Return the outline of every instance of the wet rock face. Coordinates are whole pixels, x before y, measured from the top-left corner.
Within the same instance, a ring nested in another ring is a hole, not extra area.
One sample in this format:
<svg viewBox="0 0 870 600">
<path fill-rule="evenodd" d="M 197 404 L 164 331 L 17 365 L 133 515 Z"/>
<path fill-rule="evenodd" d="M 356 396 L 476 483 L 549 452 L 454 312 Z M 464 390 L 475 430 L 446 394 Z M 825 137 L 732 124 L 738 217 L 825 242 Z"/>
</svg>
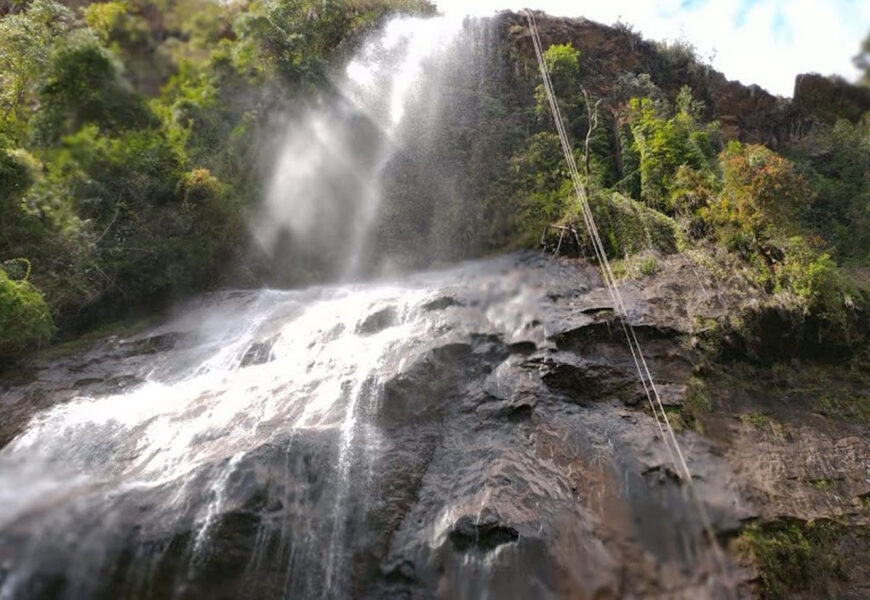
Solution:
<svg viewBox="0 0 870 600">
<path fill-rule="evenodd" d="M 211 298 L 131 340 L 104 342 L 78 357 L 37 365 L 31 381 L 6 390 L 14 406 L 40 389 L 52 399 L 16 427 L 22 434 L 0 451 L 0 597 L 55 598 L 567 598 L 723 598 L 722 577 L 685 486 L 671 462 L 634 371 L 634 365 L 595 271 L 582 263 L 522 254 L 407 279 L 402 285 L 223 295 Z M 702 358 L 689 342 L 695 317 L 716 318 L 726 293 L 707 280 L 703 295 L 687 292 L 685 265 L 668 258 L 648 285 L 624 284 L 623 293 L 650 366 L 669 406 L 680 407 L 686 400 L 688 382 Z M 734 532 L 749 518 L 766 515 L 764 485 L 783 498 L 775 510 L 806 511 L 812 498 L 788 502 L 789 481 L 801 467 L 784 459 L 774 478 L 745 467 L 769 442 L 742 430 L 739 452 L 688 431 L 678 435 L 695 479 L 695 491 L 719 534 Z M 867 450 L 855 440 L 829 443 L 850 460 L 842 468 L 851 495 L 866 493 L 855 474 Z M 726 564 L 738 582 L 749 577 L 729 557 Z M 662 300 L 677 289 L 688 298 L 677 305 Z M 67 377 L 77 371 L 91 381 L 76 388 Z M 130 381 L 118 392 L 113 381 Z M 210 326 L 230 322 L 238 329 Z"/>
</svg>

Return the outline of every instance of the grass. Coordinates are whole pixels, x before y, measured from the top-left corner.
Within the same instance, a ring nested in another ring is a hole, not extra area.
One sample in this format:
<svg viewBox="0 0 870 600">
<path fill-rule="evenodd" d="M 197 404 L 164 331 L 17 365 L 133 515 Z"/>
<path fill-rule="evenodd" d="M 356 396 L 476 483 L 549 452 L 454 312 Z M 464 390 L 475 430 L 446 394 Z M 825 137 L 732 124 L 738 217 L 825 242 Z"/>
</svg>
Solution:
<svg viewBox="0 0 870 600">
<path fill-rule="evenodd" d="M 666 406 L 664 410 L 668 418 L 668 421 L 675 432 L 679 432 L 693 429 L 693 423 L 686 415 L 682 407 Z"/>
<path fill-rule="evenodd" d="M 682 406 L 666 406 L 665 411 L 672 427 L 677 431 L 693 430 L 703 435 L 705 433 L 705 429 L 702 417 L 711 411 L 711 402 L 706 391 L 706 385 L 699 377 L 691 377 L 687 383 L 686 397 Z"/>
<path fill-rule="evenodd" d="M 657 274 L 661 268 L 658 260 L 655 256 L 645 255 L 637 255 L 619 259 L 610 260 L 611 269 L 616 280 L 622 280 L 629 279 L 638 280 L 642 277 L 651 277 Z"/>
<path fill-rule="evenodd" d="M 838 486 L 838 480 L 833 478 L 820 478 L 816 479 L 807 481 L 810 486 L 818 490 L 828 492 L 835 491 Z"/>
<path fill-rule="evenodd" d="M 655 275 L 658 272 L 659 268 L 658 262 L 656 258 L 651 256 L 647 256 L 642 258 L 639 263 L 638 268 L 641 274 L 648 277 Z"/>
<path fill-rule="evenodd" d="M 782 436 L 784 432 L 782 424 L 766 413 L 758 412 L 741 413 L 738 417 L 740 422 L 751 426 L 760 431 L 768 433 L 777 436 Z"/>
<path fill-rule="evenodd" d="M 870 398 L 862 395 L 847 397 L 829 394 L 822 394 L 816 399 L 815 406 L 819 413 L 830 418 L 837 418 L 862 422 L 866 423 L 870 422 Z"/>
</svg>

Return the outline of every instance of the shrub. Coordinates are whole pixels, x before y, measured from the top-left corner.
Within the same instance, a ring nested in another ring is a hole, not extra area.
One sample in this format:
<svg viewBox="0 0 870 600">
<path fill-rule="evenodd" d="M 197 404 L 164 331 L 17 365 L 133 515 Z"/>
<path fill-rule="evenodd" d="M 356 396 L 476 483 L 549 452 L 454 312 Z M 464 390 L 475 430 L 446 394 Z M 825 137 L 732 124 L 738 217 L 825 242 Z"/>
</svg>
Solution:
<svg viewBox="0 0 870 600">
<path fill-rule="evenodd" d="M 646 276 L 652 276 L 656 274 L 659 268 L 658 262 L 656 258 L 651 256 L 642 258 L 639 264 L 639 269 L 640 273 Z"/>
<path fill-rule="evenodd" d="M 114 132 L 156 124 L 156 120 L 143 100 L 122 76 L 122 66 L 90 33 L 79 33 L 74 40 L 61 48 L 50 58 L 38 95 L 40 104 L 32 120 L 33 135 L 37 143 L 48 145 L 56 144 L 63 136 L 74 133 L 86 125 L 96 125 L 102 132 Z"/>
<path fill-rule="evenodd" d="M 5 214 L 13 209 L 12 205 L 25 191 L 32 183 L 31 173 L 26 162 L 19 157 L 0 148 L 0 210 Z"/>
<path fill-rule="evenodd" d="M 738 142 L 731 142 L 719 158 L 723 176 L 723 191 L 714 208 L 715 216 L 720 223 L 730 223 L 738 228 L 752 233 L 762 240 L 770 237 L 772 228 L 794 232 L 798 216 L 806 209 L 812 197 L 812 193 L 806 181 L 796 169 L 793 163 L 763 146 L 757 145 L 744 145 Z"/>
<path fill-rule="evenodd" d="M 672 219 L 636 201 L 617 193 L 595 193 L 590 200 L 591 208 L 607 254 L 610 259 L 628 256 L 650 249 L 667 254 L 675 252 L 677 248 L 676 233 L 676 225 Z"/>
<path fill-rule="evenodd" d="M 832 127 L 820 127 L 802 140 L 794 152 L 795 160 L 799 160 L 814 191 L 811 204 L 803 216 L 803 225 L 830 243 L 839 260 L 852 259 L 861 262 L 870 258 L 870 181 L 870 128 L 853 124 L 845 120 L 840 120 Z"/>
<path fill-rule="evenodd" d="M 53 333 L 53 323 L 49 309 L 40 291 L 27 281 L 26 277 L 18 281 L 11 279 L 5 269 L 0 269 L 0 357 L 13 357 L 31 348 L 47 342 Z"/>
<path fill-rule="evenodd" d="M 832 580 L 840 580 L 845 578 L 844 568 L 835 549 L 849 527 L 835 522 L 822 520 L 814 521 L 783 520 L 765 524 L 753 524 L 744 529 L 737 541 L 738 551 L 758 567 L 762 597 L 771 600 L 784 600 L 799 592 L 809 592 L 813 598 L 830 597 L 828 586 Z"/>
<path fill-rule="evenodd" d="M 27 137 L 27 121 L 33 108 L 35 89 L 50 55 L 56 46 L 64 43 L 68 33 L 74 27 L 75 21 L 73 11 L 57 2 L 50 0 L 34 0 L 26 4 L 26 10 L 0 17 L 0 83 L 0 137 L 7 136 L 17 144 Z"/>
<path fill-rule="evenodd" d="M 219 180 L 211 174 L 209 170 L 205 168 L 197 168 L 186 174 L 183 179 L 183 195 L 185 203 L 192 206 L 212 207 L 216 207 L 223 192 L 223 187 Z"/>
<path fill-rule="evenodd" d="M 682 167 L 709 173 L 712 168 L 712 161 L 718 142 L 718 124 L 701 125 L 698 119 L 702 105 L 692 99 L 688 88 L 683 88 L 678 99 L 678 111 L 671 117 L 667 116 L 661 105 L 648 98 L 631 99 L 629 116 L 634 145 L 640 156 L 641 198 L 650 206 L 669 213 L 673 212 L 672 197 L 677 173 Z"/>
<path fill-rule="evenodd" d="M 548 47 L 543 56 L 551 77 L 555 92 L 559 96 L 576 94 L 578 90 L 578 81 L 580 70 L 579 62 L 580 53 L 570 42 L 565 44 L 554 44 Z"/>
<path fill-rule="evenodd" d="M 846 310 L 854 305 L 857 294 L 829 254 L 820 252 L 810 247 L 804 237 L 795 236 L 788 239 L 785 245 L 785 257 L 781 266 L 777 270 L 778 280 L 781 286 L 791 291 L 800 299 L 806 311 L 832 321 L 843 323 L 846 318 Z"/>
<path fill-rule="evenodd" d="M 550 45 L 544 52 L 544 60 L 550 72 L 554 94 L 571 130 L 570 122 L 581 116 L 581 107 L 582 99 L 580 83 L 580 51 L 575 49 L 571 43 Z M 538 85 L 535 90 L 536 113 L 543 122 L 550 123 L 550 109 L 546 91 L 543 85 Z"/>
</svg>

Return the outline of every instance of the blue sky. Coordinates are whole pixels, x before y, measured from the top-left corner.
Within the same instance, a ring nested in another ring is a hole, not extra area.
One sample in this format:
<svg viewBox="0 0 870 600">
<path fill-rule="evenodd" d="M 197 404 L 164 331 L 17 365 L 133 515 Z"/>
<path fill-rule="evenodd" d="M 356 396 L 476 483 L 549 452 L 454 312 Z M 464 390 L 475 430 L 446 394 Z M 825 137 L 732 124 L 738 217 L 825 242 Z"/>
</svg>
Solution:
<svg viewBox="0 0 870 600">
<path fill-rule="evenodd" d="M 631 24 L 647 38 L 659 40 L 683 40 L 694 44 L 700 55 L 728 77 L 747 84 L 756 83 L 776 94 L 791 97 L 795 75 L 804 72 L 841 75 L 853 81 L 858 74 L 850 61 L 870 27 L 870 0 L 523 0 L 434 0 L 441 10 L 450 13 L 490 14 L 502 8 L 518 9 L 527 6 L 558 15 L 583 16 L 607 24 L 619 21 Z"/>
</svg>

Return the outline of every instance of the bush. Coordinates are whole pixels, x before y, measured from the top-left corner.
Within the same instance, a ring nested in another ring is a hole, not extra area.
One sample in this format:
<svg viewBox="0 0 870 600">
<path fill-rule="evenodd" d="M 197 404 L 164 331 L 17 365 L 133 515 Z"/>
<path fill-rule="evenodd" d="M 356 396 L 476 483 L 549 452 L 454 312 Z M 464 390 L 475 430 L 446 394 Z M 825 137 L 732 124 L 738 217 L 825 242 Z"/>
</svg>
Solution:
<svg viewBox="0 0 870 600">
<path fill-rule="evenodd" d="M 65 43 L 68 34 L 75 24 L 73 11 L 59 3 L 49 0 L 35 0 L 27 3 L 26 10 L 0 17 L 0 83 L 0 138 L 7 137 L 17 145 L 27 137 L 27 124 L 35 102 L 35 88 L 45 68 L 48 58 L 56 47 Z"/>
<path fill-rule="evenodd" d="M 840 120 L 832 127 L 821 127 L 803 139 L 793 153 L 795 160 L 799 161 L 814 192 L 810 206 L 803 216 L 803 225 L 830 243 L 839 260 L 854 260 L 859 263 L 870 258 L 870 127 L 853 124 L 845 120 Z"/>
<path fill-rule="evenodd" d="M 649 206 L 670 213 L 674 212 L 673 197 L 676 186 L 675 178 L 679 170 L 687 168 L 706 173 L 711 172 L 719 138 L 717 123 L 702 125 L 699 121 L 702 105 L 693 100 L 688 89 L 684 87 L 678 98 L 678 111 L 671 117 L 667 116 L 661 104 L 647 98 L 638 98 L 631 100 L 629 117 L 634 144 L 640 160 L 641 197 Z"/>
<path fill-rule="evenodd" d="M 654 275 L 658 272 L 659 268 L 658 262 L 655 257 L 650 256 L 642 258 L 638 266 L 639 270 L 641 274 L 649 277 Z"/>
<path fill-rule="evenodd" d="M 18 281 L 11 279 L 5 269 L 0 269 L 0 357 L 13 357 L 31 348 L 47 342 L 53 333 L 53 322 L 48 306 L 39 290 L 24 278 Z"/>
<path fill-rule="evenodd" d="M 335 54 L 345 47 L 344 42 L 359 36 L 382 18 L 392 13 L 401 12 L 431 14 L 434 8 L 432 4 L 418 0 L 354 0 L 350 2 L 343 0 L 278 0 L 259 5 L 236 21 L 234 28 L 243 43 L 249 44 L 250 50 L 257 57 L 255 61 L 275 70 L 286 83 L 312 85 L 325 83 L 328 67 Z"/>
<path fill-rule="evenodd" d="M 655 250 L 667 254 L 677 251 L 676 225 L 672 219 L 636 201 L 615 192 L 611 193 L 595 193 L 589 202 L 608 257 L 612 259 L 626 257 L 647 250 Z"/>
<path fill-rule="evenodd" d="M 550 74 L 555 93 L 557 97 L 575 96 L 579 92 L 580 53 L 570 42 L 565 44 L 554 44 L 548 47 L 543 56 Z"/>
<path fill-rule="evenodd" d="M 14 204 L 32 183 L 32 178 L 27 164 L 21 158 L 6 151 L 0 147 L 0 210 L 3 214 L 7 214 L 14 209 Z"/>
<path fill-rule="evenodd" d="M 844 569 L 836 550 L 840 540 L 848 530 L 848 526 L 830 521 L 802 521 L 785 519 L 777 522 L 750 525 L 742 531 L 737 541 L 738 551 L 755 564 L 758 570 L 762 597 L 769 600 L 785 600 L 800 592 L 808 593 L 815 598 L 830 597 L 830 582 L 845 579 Z"/>
<path fill-rule="evenodd" d="M 730 142 L 719 158 L 723 179 L 723 191 L 713 210 L 714 216 L 720 224 L 729 223 L 739 229 L 752 233 L 760 240 L 769 239 L 774 229 L 787 232 L 796 230 L 798 218 L 809 205 L 812 195 L 810 187 L 791 161 L 783 158 L 767 148 L 759 145 L 744 145 L 738 142 Z"/>
<path fill-rule="evenodd" d="M 828 320 L 845 324 L 847 309 L 853 307 L 858 294 L 852 287 L 829 254 L 820 252 L 811 248 L 803 237 L 797 236 L 788 239 L 785 245 L 785 257 L 781 266 L 777 269 L 778 281 L 781 286 L 789 290 L 799 298 L 806 311 Z"/>
</svg>

